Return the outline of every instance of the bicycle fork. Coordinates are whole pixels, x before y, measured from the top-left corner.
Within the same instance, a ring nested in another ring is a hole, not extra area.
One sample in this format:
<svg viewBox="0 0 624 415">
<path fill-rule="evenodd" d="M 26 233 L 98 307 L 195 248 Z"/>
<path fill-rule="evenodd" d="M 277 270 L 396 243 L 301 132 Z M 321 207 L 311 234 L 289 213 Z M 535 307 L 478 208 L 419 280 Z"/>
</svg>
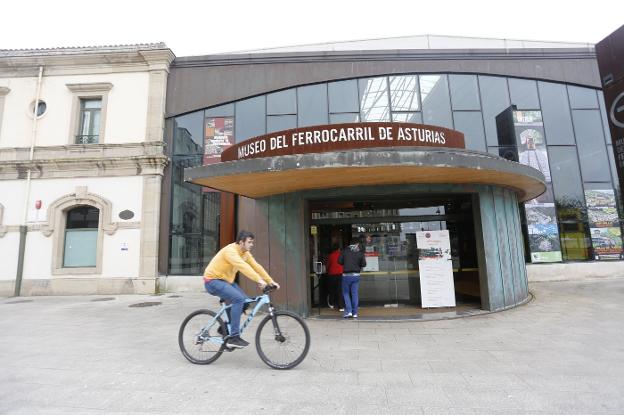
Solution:
<svg viewBox="0 0 624 415">
<path fill-rule="evenodd" d="M 271 303 L 269 306 L 269 314 L 271 318 L 273 325 L 275 340 L 281 343 L 285 342 L 286 340 L 281 331 L 277 320 L 277 317 L 274 312 L 274 308 Z"/>
</svg>

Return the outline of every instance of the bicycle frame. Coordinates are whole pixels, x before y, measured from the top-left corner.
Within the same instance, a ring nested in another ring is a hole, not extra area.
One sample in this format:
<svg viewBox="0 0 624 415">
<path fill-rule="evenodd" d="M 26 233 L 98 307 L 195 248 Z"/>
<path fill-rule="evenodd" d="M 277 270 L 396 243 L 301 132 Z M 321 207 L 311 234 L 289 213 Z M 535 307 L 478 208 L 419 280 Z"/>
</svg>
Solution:
<svg viewBox="0 0 624 415">
<path fill-rule="evenodd" d="M 267 293 L 262 295 L 253 298 L 249 298 L 244 301 L 244 304 L 257 303 L 253 308 L 245 320 L 240 327 L 240 334 L 242 334 L 262 307 L 267 303 L 269 306 L 269 314 L 272 318 L 274 308 Z M 231 308 L 231 305 L 227 305 L 223 303 L 220 309 L 208 324 L 201 330 L 200 335 L 208 328 L 212 327 L 216 323 L 218 318 L 221 317 L 225 322 L 229 334 L 230 330 L 230 323 L 227 310 Z M 211 336 L 206 340 L 215 344 L 223 344 L 224 340 L 223 337 Z"/>
</svg>

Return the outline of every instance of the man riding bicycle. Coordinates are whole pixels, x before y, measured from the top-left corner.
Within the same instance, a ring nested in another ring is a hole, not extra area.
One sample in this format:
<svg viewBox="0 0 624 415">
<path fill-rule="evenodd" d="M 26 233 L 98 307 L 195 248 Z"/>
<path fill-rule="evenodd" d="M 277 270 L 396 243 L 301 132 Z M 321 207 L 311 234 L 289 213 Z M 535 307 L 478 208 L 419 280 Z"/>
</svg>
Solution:
<svg viewBox="0 0 624 415">
<path fill-rule="evenodd" d="M 250 344 L 240 337 L 240 320 L 243 309 L 244 302 L 248 297 L 240 287 L 234 281 L 238 270 L 248 278 L 256 282 L 262 290 L 267 284 L 276 286 L 279 290 L 280 285 L 272 279 L 261 265 L 256 262 L 250 251 L 254 245 L 255 235 L 250 232 L 242 230 L 238 234 L 236 242 L 230 244 L 221 249 L 210 262 L 204 272 L 204 284 L 207 292 L 224 300 L 231 305 L 230 322 L 230 332 L 226 340 L 228 347 L 239 348 L 245 347 Z"/>
</svg>

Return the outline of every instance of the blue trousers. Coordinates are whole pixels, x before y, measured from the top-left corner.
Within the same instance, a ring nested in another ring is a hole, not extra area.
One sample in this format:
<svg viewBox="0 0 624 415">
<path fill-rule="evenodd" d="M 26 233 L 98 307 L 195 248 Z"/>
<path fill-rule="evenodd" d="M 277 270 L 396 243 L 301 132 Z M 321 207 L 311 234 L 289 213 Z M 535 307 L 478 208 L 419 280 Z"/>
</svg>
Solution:
<svg viewBox="0 0 624 415">
<path fill-rule="evenodd" d="M 342 275 L 342 291 L 344 299 L 345 307 L 345 315 L 352 314 L 357 314 L 358 312 L 359 299 L 358 295 L 360 276 L 356 276 Z"/>
<path fill-rule="evenodd" d="M 231 304 L 230 313 L 228 314 L 230 321 L 230 336 L 239 336 L 240 332 L 240 320 L 243 308 L 244 302 L 248 297 L 240 287 L 235 283 L 229 283 L 225 280 L 214 279 L 205 283 L 205 289 L 212 295 L 222 298 L 227 304 Z"/>
</svg>

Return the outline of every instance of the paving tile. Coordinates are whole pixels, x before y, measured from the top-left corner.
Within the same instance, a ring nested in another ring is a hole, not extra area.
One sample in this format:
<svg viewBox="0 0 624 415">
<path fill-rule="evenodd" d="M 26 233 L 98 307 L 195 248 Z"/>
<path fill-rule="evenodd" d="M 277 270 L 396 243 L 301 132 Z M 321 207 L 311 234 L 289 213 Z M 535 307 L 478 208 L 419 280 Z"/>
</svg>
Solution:
<svg viewBox="0 0 624 415">
<path fill-rule="evenodd" d="M 243 413 L 421 414 L 533 414 L 595 414 L 620 415 L 624 413 L 624 341 L 622 297 L 624 278 L 609 280 L 531 284 L 537 298 L 529 304 L 508 311 L 464 319 L 420 322 L 383 322 L 307 320 L 312 336 L 312 347 L 306 361 L 291 371 L 273 371 L 260 360 L 254 346 L 224 355 L 211 365 L 194 365 L 185 360 L 177 346 L 177 332 L 181 320 L 194 309 L 217 306 L 208 295 L 185 292 L 182 298 L 117 296 L 114 301 L 94 303 L 89 296 L 63 297 L 39 297 L 31 303 L 6 305 L 0 300 L 0 414 L 134 414 Z M 158 307 L 131 310 L 127 305 L 156 298 L 164 303 Z M 253 341 L 257 324 L 253 324 L 243 337 Z"/>
</svg>

